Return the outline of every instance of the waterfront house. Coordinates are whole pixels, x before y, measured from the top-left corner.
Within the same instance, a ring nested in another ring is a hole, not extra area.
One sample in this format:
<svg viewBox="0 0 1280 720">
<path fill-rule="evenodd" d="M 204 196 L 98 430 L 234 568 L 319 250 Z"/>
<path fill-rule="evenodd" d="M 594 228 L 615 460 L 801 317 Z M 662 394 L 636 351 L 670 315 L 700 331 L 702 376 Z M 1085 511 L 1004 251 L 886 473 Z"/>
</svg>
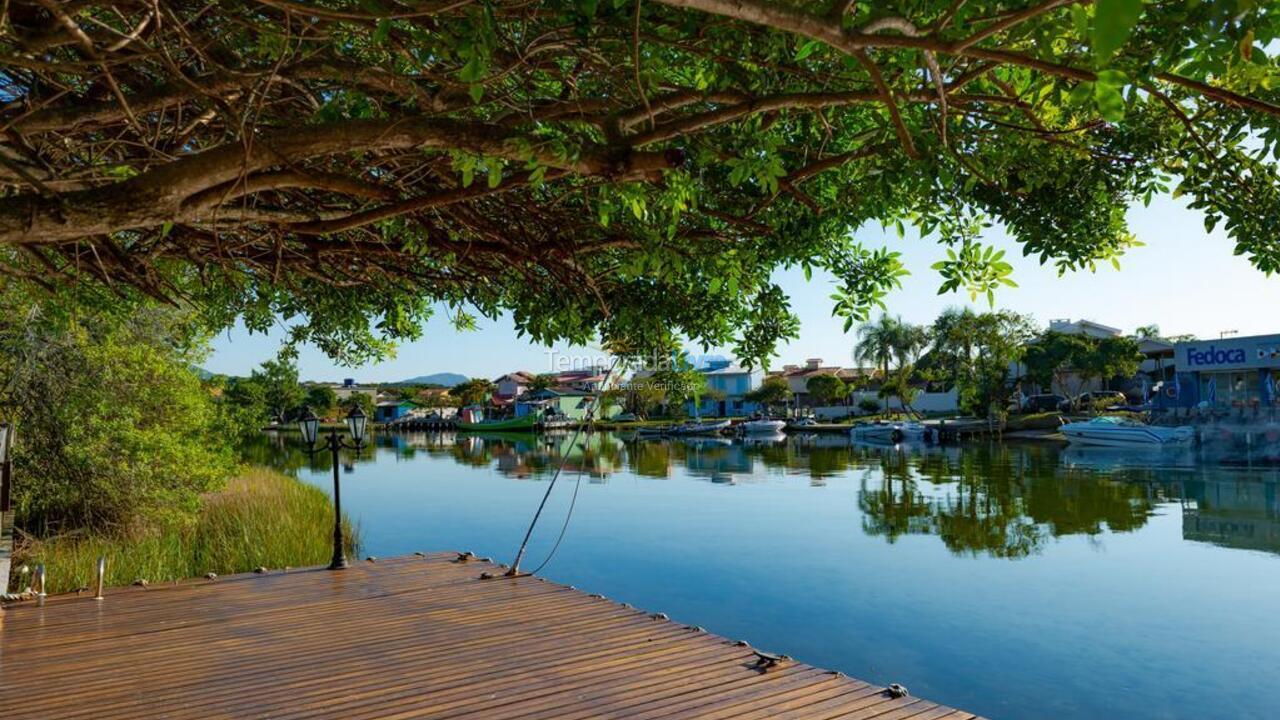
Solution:
<svg viewBox="0 0 1280 720">
<path fill-rule="evenodd" d="M 605 369 L 597 367 L 580 369 L 558 373 L 554 377 L 554 386 L 567 388 L 588 393 L 600 392 L 605 378 Z"/>
<path fill-rule="evenodd" d="M 517 371 L 503 375 L 495 380 L 495 390 L 493 394 L 494 399 L 501 401 L 505 403 L 521 396 L 526 393 L 535 376 L 534 374 L 526 371 Z"/>
<path fill-rule="evenodd" d="M 1026 368 L 1022 362 L 1015 361 L 1010 364 L 1009 374 L 1010 380 L 1022 380 L 1021 390 L 1026 395 L 1046 393 L 1055 393 L 1063 396 L 1109 389 L 1110 379 L 1090 378 L 1087 382 L 1070 367 L 1062 367 L 1049 387 L 1041 387 L 1025 380 Z M 1065 335 L 1077 335 L 1100 340 L 1122 336 L 1122 329 L 1089 320 L 1052 319 L 1049 323 L 1048 331 Z M 1030 344 L 1037 342 L 1032 340 Z"/>
<path fill-rule="evenodd" d="M 523 417 L 530 414 L 542 415 L 547 414 L 560 415 L 577 420 L 584 419 L 594 400 L 595 395 L 574 388 L 561 386 L 561 387 L 542 389 L 526 393 L 515 401 L 515 417 Z"/>
<path fill-rule="evenodd" d="M 713 360 L 697 370 L 706 377 L 707 392 L 701 399 L 701 403 L 696 409 L 692 401 L 686 401 L 686 412 L 692 415 L 725 417 L 749 415 L 762 409 L 758 403 L 747 400 L 745 396 L 760 385 L 762 373 L 744 368 L 725 360 Z"/>
<path fill-rule="evenodd" d="M 787 382 L 793 398 L 792 405 L 796 407 L 812 407 L 815 403 L 808 389 L 808 383 L 812 378 L 822 375 L 833 375 L 850 386 L 862 384 L 869 386 L 876 376 L 876 370 L 872 368 L 848 368 L 836 366 L 824 366 L 821 358 L 811 358 L 806 360 L 804 366 L 792 365 L 784 365 L 782 370 L 768 373 L 767 377 L 781 377 Z"/>
<path fill-rule="evenodd" d="M 421 404 L 430 407 L 441 407 L 451 405 L 451 397 L 449 388 L 425 388 L 416 393 L 416 401 Z"/>
<path fill-rule="evenodd" d="M 417 407 L 415 403 L 408 400 L 392 399 L 384 399 L 375 404 L 374 421 L 380 423 L 387 423 L 393 421 L 406 415 Z"/>
<path fill-rule="evenodd" d="M 1093 338 L 1102 339 L 1117 337 L 1123 333 L 1121 329 L 1084 319 L 1073 321 L 1069 319 L 1051 319 L 1049 323 L 1049 331 L 1069 335 L 1082 335 Z"/>
</svg>

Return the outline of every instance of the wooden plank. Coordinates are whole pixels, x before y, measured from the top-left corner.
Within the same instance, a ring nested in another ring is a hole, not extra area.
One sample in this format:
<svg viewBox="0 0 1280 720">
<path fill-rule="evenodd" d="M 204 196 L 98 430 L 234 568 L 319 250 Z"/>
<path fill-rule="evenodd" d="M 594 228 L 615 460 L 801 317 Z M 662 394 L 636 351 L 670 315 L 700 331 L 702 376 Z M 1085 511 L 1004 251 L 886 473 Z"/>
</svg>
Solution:
<svg viewBox="0 0 1280 720">
<path fill-rule="evenodd" d="M 532 577 L 480 579 L 482 571 L 500 575 L 502 567 L 480 561 L 458 562 L 454 552 L 360 563 L 340 572 L 312 569 L 110 590 L 104 602 L 73 596 L 51 598 L 43 609 L 28 603 L 11 606 L 0 628 L 0 707 L 22 707 L 28 716 L 78 720 L 149 717 L 173 719 L 266 717 L 299 720 L 408 720 L 412 718 L 512 720 L 623 718 L 634 720 L 681 717 L 721 720 L 780 718 L 914 720 L 972 716 L 916 698 L 890 698 L 882 688 L 789 660 L 764 669 L 752 648 L 605 599 Z"/>
</svg>

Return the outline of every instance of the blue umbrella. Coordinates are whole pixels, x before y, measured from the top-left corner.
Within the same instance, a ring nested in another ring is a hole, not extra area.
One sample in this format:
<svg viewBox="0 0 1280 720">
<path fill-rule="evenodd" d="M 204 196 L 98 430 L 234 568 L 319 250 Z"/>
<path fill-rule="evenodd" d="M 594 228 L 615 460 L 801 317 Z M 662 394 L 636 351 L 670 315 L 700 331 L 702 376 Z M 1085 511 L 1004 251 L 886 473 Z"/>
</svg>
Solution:
<svg viewBox="0 0 1280 720">
<path fill-rule="evenodd" d="M 1216 404 L 1216 377 L 1210 377 L 1207 387 L 1207 402 L 1211 405 Z"/>
<path fill-rule="evenodd" d="M 1266 375 L 1264 386 L 1266 394 L 1266 404 L 1274 404 L 1276 401 L 1276 392 L 1273 373 L 1268 372 Z"/>
</svg>

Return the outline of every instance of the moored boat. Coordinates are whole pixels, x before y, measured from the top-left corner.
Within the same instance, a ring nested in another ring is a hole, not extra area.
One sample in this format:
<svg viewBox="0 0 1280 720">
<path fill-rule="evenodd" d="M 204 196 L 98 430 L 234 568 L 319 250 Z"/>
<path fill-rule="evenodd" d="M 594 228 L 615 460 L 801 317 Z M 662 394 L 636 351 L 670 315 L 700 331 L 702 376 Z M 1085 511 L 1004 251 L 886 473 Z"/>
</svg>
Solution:
<svg viewBox="0 0 1280 720">
<path fill-rule="evenodd" d="M 852 438 L 870 442 L 890 443 L 913 442 L 922 442 L 930 439 L 933 431 L 928 427 L 920 423 L 912 421 L 906 422 L 880 422 L 855 424 L 850 431 Z"/>
<path fill-rule="evenodd" d="M 774 420 L 766 418 L 745 421 L 739 425 L 743 433 L 750 435 L 771 435 L 781 433 L 786 426 L 786 422 L 781 420 Z"/>
<path fill-rule="evenodd" d="M 710 435 L 717 435 L 730 427 L 731 423 L 728 419 L 719 421 L 687 423 L 668 430 L 668 434 L 679 436 Z"/>
<path fill-rule="evenodd" d="M 1083 445 L 1093 445 L 1113 447 L 1152 447 L 1184 445 L 1193 442 L 1195 435 L 1194 429 L 1188 426 L 1170 427 L 1148 425 L 1139 421 L 1117 416 L 1103 416 L 1084 422 L 1069 423 L 1061 427 L 1061 432 L 1070 442 Z"/>
</svg>

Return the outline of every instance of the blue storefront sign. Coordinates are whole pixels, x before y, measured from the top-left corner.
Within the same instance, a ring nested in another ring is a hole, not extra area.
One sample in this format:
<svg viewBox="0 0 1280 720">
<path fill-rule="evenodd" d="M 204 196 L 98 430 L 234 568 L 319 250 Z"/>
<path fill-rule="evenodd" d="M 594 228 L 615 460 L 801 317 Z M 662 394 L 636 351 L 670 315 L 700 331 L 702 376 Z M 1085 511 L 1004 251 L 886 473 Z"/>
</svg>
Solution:
<svg viewBox="0 0 1280 720">
<path fill-rule="evenodd" d="M 1193 407 L 1203 402 L 1215 406 L 1271 405 L 1276 402 L 1275 375 L 1280 373 L 1280 335 L 1268 335 L 1193 342 L 1176 343 L 1174 359 L 1176 371 L 1175 380 L 1163 403 L 1183 407 Z"/>
</svg>

